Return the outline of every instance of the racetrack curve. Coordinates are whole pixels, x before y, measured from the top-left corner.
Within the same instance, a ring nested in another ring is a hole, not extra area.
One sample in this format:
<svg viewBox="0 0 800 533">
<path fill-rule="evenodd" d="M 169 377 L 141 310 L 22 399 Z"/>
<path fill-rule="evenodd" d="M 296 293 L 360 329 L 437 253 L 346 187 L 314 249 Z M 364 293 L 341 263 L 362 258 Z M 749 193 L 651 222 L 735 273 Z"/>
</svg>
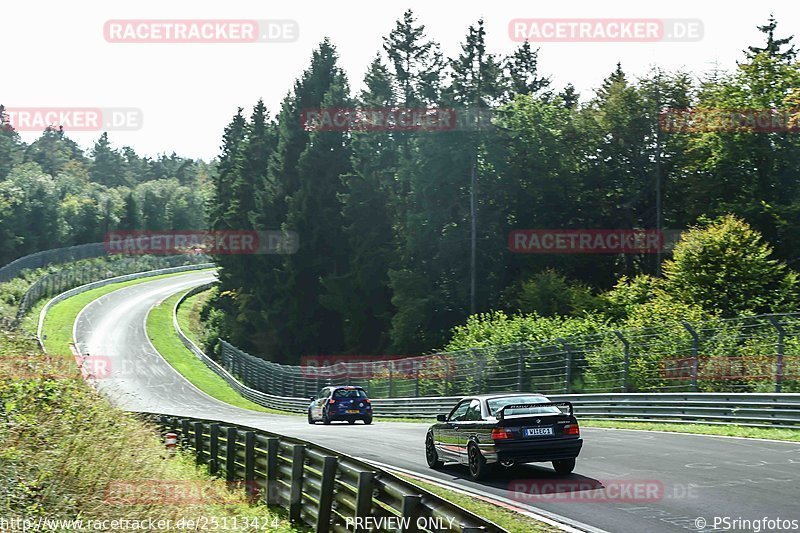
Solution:
<svg viewBox="0 0 800 533">
<path fill-rule="evenodd" d="M 523 465 L 505 469 L 487 483 L 471 482 L 465 469 L 450 466 L 438 472 L 427 469 L 424 454 L 424 437 L 428 424 L 375 422 L 370 426 L 356 424 L 308 425 L 305 417 L 259 413 L 227 405 L 198 390 L 163 360 L 146 337 L 145 320 L 150 308 L 172 295 L 212 280 L 213 273 L 201 272 L 150 281 L 113 291 L 88 305 L 79 315 L 74 328 L 74 338 L 81 352 L 108 359 L 111 372 L 97 377 L 97 387 L 125 410 L 205 418 L 238 423 L 314 442 L 350 455 L 429 475 L 481 493 L 516 499 L 509 489 L 518 482 L 533 483 L 535 492 L 548 491 L 547 499 L 525 500 L 518 504 L 535 512 L 542 510 L 569 518 L 579 529 L 582 525 L 613 532 L 639 532 L 712 531 L 714 516 L 758 520 L 765 517 L 800 520 L 798 500 L 800 476 L 800 443 L 779 442 L 624 430 L 582 429 L 584 444 L 574 475 L 558 477 L 548 465 Z M 599 487 L 606 487 L 606 493 L 639 488 L 644 494 L 629 493 L 633 501 L 588 501 L 600 493 Z M 698 516 L 707 520 L 706 528 L 698 527 Z"/>
</svg>

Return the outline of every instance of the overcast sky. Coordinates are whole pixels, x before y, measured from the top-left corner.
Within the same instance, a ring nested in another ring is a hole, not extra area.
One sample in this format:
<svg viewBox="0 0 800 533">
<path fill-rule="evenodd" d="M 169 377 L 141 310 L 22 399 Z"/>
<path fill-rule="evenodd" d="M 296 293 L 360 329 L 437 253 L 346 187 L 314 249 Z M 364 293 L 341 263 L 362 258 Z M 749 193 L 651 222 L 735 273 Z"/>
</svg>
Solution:
<svg viewBox="0 0 800 533">
<path fill-rule="evenodd" d="M 115 146 L 129 145 L 146 155 L 175 151 L 182 156 L 209 159 L 217 155 L 222 131 L 239 105 L 247 109 L 262 97 L 273 115 L 295 79 L 308 64 L 312 50 L 324 36 L 329 36 L 337 47 L 352 87 L 359 89 L 367 66 L 381 46 L 383 38 L 406 9 L 411 8 L 449 57 L 456 54 L 470 24 L 484 17 L 491 52 L 507 54 L 517 46 L 509 37 L 508 22 L 517 18 L 646 18 L 701 19 L 704 38 L 695 42 L 609 43 L 541 43 L 540 72 L 551 76 L 559 89 L 571 81 L 586 98 L 620 62 L 629 75 L 642 75 L 654 64 L 670 70 L 682 67 L 699 75 L 716 65 L 731 70 L 747 45 L 760 44 L 762 38 L 754 26 L 764 23 L 772 10 L 780 21 L 779 35 L 800 34 L 800 1 L 774 0 L 735 3 L 718 0 L 672 0 L 660 3 L 623 0 L 552 2 L 497 0 L 491 2 L 430 0 L 371 1 L 247 0 L 203 1 L 199 0 L 76 2 L 26 0 L 4 2 L 0 14 L 0 50 L 4 51 L 0 71 L 0 102 L 8 107 L 121 107 L 141 109 L 144 122 L 139 130 L 109 132 Z M 206 44 L 108 43 L 103 34 L 104 22 L 114 19 L 292 19 L 299 24 L 299 39 L 292 43 Z M 100 132 L 71 133 L 84 148 L 91 145 Z M 36 137 L 34 132 L 22 134 L 27 142 Z"/>
</svg>

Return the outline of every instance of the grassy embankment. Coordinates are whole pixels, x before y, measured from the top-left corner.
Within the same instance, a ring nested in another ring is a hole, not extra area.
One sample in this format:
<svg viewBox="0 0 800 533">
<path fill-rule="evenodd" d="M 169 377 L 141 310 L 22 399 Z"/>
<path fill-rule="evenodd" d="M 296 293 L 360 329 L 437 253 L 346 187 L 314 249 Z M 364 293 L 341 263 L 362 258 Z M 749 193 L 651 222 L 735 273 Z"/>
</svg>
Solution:
<svg viewBox="0 0 800 533">
<path fill-rule="evenodd" d="M 48 356 L 43 355 L 29 334 L 0 332 L 0 414 L 4 422 L 0 428 L 0 517 L 7 518 L 84 520 L 84 527 L 89 520 L 130 520 L 128 527 L 147 528 L 152 522 L 172 525 L 169 529 L 188 525 L 188 521 L 226 522 L 229 526 L 234 518 L 259 518 L 262 527 L 238 528 L 262 531 L 265 519 L 280 532 L 293 531 L 285 518 L 264 506 L 248 502 L 241 490 L 229 491 L 223 481 L 209 477 L 190 457 L 181 454 L 169 457 L 154 427 L 134 416 L 115 408 L 80 379 L 77 368 L 67 349 L 75 316 L 89 301 L 133 282 L 105 287 L 73 297 L 53 307 L 46 322 Z M 49 529 L 77 529 L 77 524 L 58 526 L 52 522 Z M 29 319 L 24 325 L 29 328 L 36 320 Z"/>
</svg>

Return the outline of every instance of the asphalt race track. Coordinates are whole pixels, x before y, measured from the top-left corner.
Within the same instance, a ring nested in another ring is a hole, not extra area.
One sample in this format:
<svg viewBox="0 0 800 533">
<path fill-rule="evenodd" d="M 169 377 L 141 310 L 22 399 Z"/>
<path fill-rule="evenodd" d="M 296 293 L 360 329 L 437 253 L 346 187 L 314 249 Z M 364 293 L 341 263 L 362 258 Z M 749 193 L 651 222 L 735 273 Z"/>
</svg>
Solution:
<svg viewBox="0 0 800 533">
<path fill-rule="evenodd" d="M 315 442 L 351 455 L 434 476 L 483 493 L 516 499 L 512 489 L 522 482 L 526 492 L 545 495 L 521 500 L 521 505 L 567 517 L 580 528 L 582 524 L 612 532 L 637 532 L 713 531 L 714 517 L 800 520 L 800 444 L 636 431 L 583 429 L 584 445 L 574 474 L 559 479 L 549 466 L 519 465 L 503 471 L 487 483 L 470 482 L 465 468 L 448 467 L 439 473 L 426 468 L 423 443 L 427 424 L 375 422 L 372 426 L 357 424 L 308 425 L 305 417 L 262 414 L 226 405 L 197 390 L 158 355 L 146 336 L 144 323 L 148 310 L 171 295 L 213 279 L 210 273 L 194 273 L 139 284 L 115 291 L 86 306 L 75 324 L 75 338 L 82 352 L 109 359 L 110 372 L 97 378 L 97 386 L 117 404 L 128 410 L 208 418 L 244 424 Z M 707 527 L 698 527 L 698 516 L 706 519 Z M 606 493 L 607 501 L 598 501 L 597 496 Z"/>
</svg>

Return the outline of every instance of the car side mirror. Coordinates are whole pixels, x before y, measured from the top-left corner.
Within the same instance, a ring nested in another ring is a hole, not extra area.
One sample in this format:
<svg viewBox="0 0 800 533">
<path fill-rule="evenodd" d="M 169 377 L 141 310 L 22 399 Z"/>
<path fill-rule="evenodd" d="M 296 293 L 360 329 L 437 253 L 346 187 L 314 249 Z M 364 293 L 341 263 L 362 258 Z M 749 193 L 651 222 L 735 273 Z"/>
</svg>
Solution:
<svg viewBox="0 0 800 533">
<path fill-rule="evenodd" d="M 312 401 L 315 401 L 316 399 L 316 397 L 312 397 L 314 396 L 308 398 Z"/>
<path fill-rule="evenodd" d="M 447 415 L 443 414 L 439 414 L 436 416 L 436 420 L 440 422 L 446 422 L 447 420 Z"/>
</svg>

